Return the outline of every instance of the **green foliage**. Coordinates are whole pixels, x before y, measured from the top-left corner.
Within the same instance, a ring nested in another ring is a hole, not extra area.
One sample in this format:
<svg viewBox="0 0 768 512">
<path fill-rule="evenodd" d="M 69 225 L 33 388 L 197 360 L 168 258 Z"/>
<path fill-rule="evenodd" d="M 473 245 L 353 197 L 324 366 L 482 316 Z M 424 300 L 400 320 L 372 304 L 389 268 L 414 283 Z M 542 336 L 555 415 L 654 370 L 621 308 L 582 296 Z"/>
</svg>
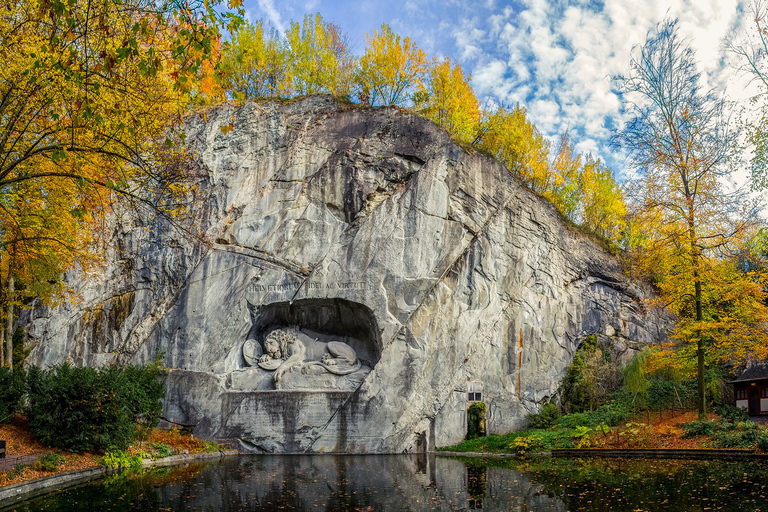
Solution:
<svg viewBox="0 0 768 512">
<path fill-rule="evenodd" d="M 6 476 L 7 480 L 11 480 L 21 475 L 28 466 L 29 465 L 23 464 L 15 464 L 14 467 L 6 472 Z"/>
<path fill-rule="evenodd" d="M 172 449 L 167 444 L 161 443 L 151 443 L 150 445 L 154 451 L 153 458 L 164 458 L 169 456 L 173 454 Z"/>
<path fill-rule="evenodd" d="M 568 429 L 550 429 L 546 430 L 534 429 L 526 429 L 526 430 L 514 432 L 502 435 L 494 434 L 470 440 L 466 440 L 454 446 L 438 448 L 438 451 L 477 452 L 500 453 L 507 453 L 516 439 L 521 437 L 528 438 L 533 436 L 541 440 L 541 444 L 537 451 L 556 449 L 560 449 L 573 448 L 574 446 L 570 435 L 572 431 Z"/>
<path fill-rule="evenodd" d="M 534 436 L 525 437 L 521 436 L 514 439 L 514 440 L 508 447 L 520 458 L 525 458 L 530 453 L 539 451 L 543 448 L 542 437 Z"/>
<path fill-rule="evenodd" d="M 33 466 L 34 469 L 42 471 L 51 472 L 55 472 L 58 468 L 64 461 L 64 457 L 58 453 L 52 452 L 47 452 L 44 456 L 37 460 Z"/>
<path fill-rule="evenodd" d="M 531 428 L 547 428 L 555 425 L 560 416 L 559 412 L 555 403 L 551 401 L 545 405 L 540 409 L 539 413 L 527 415 L 528 423 Z"/>
<path fill-rule="evenodd" d="M 757 441 L 757 446 L 760 450 L 764 452 L 768 452 L 768 434 L 762 433 L 758 436 Z"/>
<path fill-rule="evenodd" d="M 646 397 L 650 383 L 646 373 L 646 363 L 651 350 L 649 347 L 644 347 L 642 351 L 635 355 L 625 367 L 622 371 L 623 377 L 623 389 L 635 396 Z"/>
<path fill-rule="evenodd" d="M 221 451 L 222 450 L 222 446 L 213 442 L 205 440 L 203 440 L 204 447 L 205 451 L 209 453 Z"/>
<path fill-rule="evenodd" d="M 160 368 L 155 364 L 142 367 L 129 366 L 122 368 L 112 366 L 99 369 L 74 367 L 65 363 L 48 370 L 32 367 L 28 373 L 28 415 L 32 432 L 44 444 L 77 452 L 89 450 L 126 449 L 138 435 L 137 422 L 143 427 L 154 427 L 160 414 L 164 387 L 158 378 Z"/>
<path fill-rule="evenodd" d="M 111 450 L 105 452 L 104 456 L 100 459 L 100 463 L 106 468 L 117 468 L 140 469 L 142 463 L 140 454 L 136 454 L 132 456 L 126 452 L 121 450 Z"/>
<path fill-rule="evenodd" d="M 589 447 L 591 444 L 590 435 L 594 430 L 590 428 L 585 426 L 578 426 L 575 430 L 571 435 L 575 439 L 577 439 L 576 447 L 579 448 Z"/>
<path fill-rule="evenodd" d="M 710 436 L 714 433 L 715 421 L 703 421 L 705 422 L 696 421 L 680 424 L 683 431 L 680 436 L 681 439 L 694 438 L 704 436 Z"/>
<path fill-rule="evenodd" d="M 0 422 L 5 421 L 14 413 L 22 410 L 22 400 L 24 392 L 25 374 L 24 368 L 16 365 L 12 371 L 7 367 L 0 367 Z"/>
<path fill-rule="evenodd" d="M 631 416 L 631 410 L 623 404 L 619 402 L 612 402 L 601 406 L 592 412 L 574 413 L 563 416 L 556 422 L 556 426 L 563 428 L 576 428 L 580 426 L 596 427 L 603 424 L 607 426 L 616 426 L 627 419 Z"/>
<path fill-rule="evenodd" d="M 740 421 L 734 424 L 724 422 L 717 422 L 714 426 L 714 431 L 712 437 L 712 445 L 716 448 L 748 448 L 754 446 L 761 438 L 766 437 L 766 433 L 755 423 L 750 421 Z"/>
<path fill-rule="evenodd" d="M 486 407 L 483 402 L 475 402 L 468 409 L 468 424 L 467 439 L 469 440 L 484 436 L 485 436 L 485 419 Z"/>
<path fill-rule="evenodd" d="M 611 359 L 609 353 L 602 350 L 598 345 L 596 335 L 591 335 L 586 337 L 575 354 L 573 362 L 569 365 L 562 385 L 564 409 L 568 412 L 576 412 L 591 411 L 610 400 L 611 394 L 621 385 L 621 375 L 617 366 Z"/>
<path fill-rule="evenodd" d="M 728 404 L 721 404 L 714 409 L 716 413 L 720 416 L 721 421 L 727 421 L 733 423 L 741 422 L 749 420 L 749 415 L 746 408 L 741 408 Z"/>
<path fill-rule="evenodd" d="M 556 425 L 562 428 L 576 428 L 580 426 L 585 426 L 591 423 L 591 416 L 587 413 L 572 413 L 561 417 L 557 422 Z"/>
<path fill-rule="evenodd" d="M 24 352 L 24 342 L 25 334 L 23 328 L 19 327 L 14 332 L 12 339 L 12 344 L 13 368 L 16 368 L 22 365 L 29 352 Z"/>
<path fill-rule="evenodd" d="M 603 424 L 614 427 L 631 417 L 631 409 L 620 403 L 615 402 L 611 402 L 600 407 L 593 412 L 589 414 L 590 425 L 598 425 Z"/>
</svg>

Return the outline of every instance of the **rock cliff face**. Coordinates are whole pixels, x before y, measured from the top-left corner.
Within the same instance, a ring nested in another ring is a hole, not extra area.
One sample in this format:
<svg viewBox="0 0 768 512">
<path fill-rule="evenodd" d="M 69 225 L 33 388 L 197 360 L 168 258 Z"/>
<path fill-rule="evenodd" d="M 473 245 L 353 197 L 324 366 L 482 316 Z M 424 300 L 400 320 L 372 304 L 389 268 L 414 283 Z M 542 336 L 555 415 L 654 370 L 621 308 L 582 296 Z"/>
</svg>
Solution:
<svg viewBox="0 0 768 512">
<path fill-rule="evenodd" d="M 247 450 L 285 452 L 402 452 L 458 442 L 465 435 L 468 398 L 486 402 L 488 432 L 504 432 L 523 425 L 527 413 L 534 412 L 553 395 L 581 340 L 596 333 L 620 355 L 657 338 L 658 318 L 642 309 L 643 290 L 623 276 L 616 260 L 588 238 L 565 226 L 552 206 L 519 184 L 502 166 L 479 154 L 468 154 L 432 123 L 394 108 L 361 109 L 340 105 L 328 97 L 312 97 L 293 102 L 221 106 L 186 120 L 187 141 L 196 152 L 201 178 L 193 209 L 204 239 L 185 238 L 158 219 L 152 224 L 118 222 L 108 271 L 76 286 L 84 301 L 31 318 L 26 334 L 39 342 L 28 358 L 34 364 L 52 364 L 68 359 L 78 364 L 99 365 L 112 361 L 142 363 L 162 354 L 169 372 L 164 414 L 169 422 L 194 426 L 197 436 L 235 441 Z M 225 135 L 220 128 L 231 123 L 235 127 Z"/>
</svg>

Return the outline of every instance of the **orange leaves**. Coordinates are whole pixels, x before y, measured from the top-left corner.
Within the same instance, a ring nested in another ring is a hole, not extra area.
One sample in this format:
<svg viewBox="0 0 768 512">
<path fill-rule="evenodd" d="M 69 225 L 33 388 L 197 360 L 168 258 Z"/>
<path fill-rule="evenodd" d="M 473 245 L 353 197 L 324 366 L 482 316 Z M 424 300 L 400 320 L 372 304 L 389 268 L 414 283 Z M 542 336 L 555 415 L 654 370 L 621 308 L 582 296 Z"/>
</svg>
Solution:
<svg viewBox="0 0 768 512">
<path fill-rule="evenodd" d="M 143 191 L 169 192 L 174 184 L 152 180 L 156 138 L 186 109 L 190 97 L 179 94 L 198 70 L 204 67 L 215 45 L 214 14 L 186 11 L 179 17 L 159 4 L 150 12 L 131 3 L 72 1 L 64 3 L 39 5 L 32 0 L 0 4 L 0 36 L 3 40 L 4 65 L 0 69 L 0 162 L 0 247 L 14 255 L 15 272 L 30 293 L 46 296 L 58 295 L 63 289 L 59 275 L 75 266 L 87 271 L 96 263 L 103 216 L 117 196 L 139 201 Z"/>
</svg>

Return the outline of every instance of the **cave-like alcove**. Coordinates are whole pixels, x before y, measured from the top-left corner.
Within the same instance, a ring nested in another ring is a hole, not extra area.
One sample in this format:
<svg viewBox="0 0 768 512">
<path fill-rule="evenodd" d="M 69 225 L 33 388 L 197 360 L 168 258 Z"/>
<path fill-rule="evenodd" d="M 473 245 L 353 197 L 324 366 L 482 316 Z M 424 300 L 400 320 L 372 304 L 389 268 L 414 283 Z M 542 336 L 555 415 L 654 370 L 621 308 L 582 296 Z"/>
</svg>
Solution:
<svg viewBox="0 0 768 512">
<path fill-rule="evenodd" d="M 362 304 L 339 298 L 305 299 L 290 302 L 282 302 L 263 305 L 249 305 L 253 323 L 248 338 L 256 340 L 263 345 L 264 339 L 272 330 L 280 328 L 296 328 L 310 336 L 324 342 L 339 341 L 346 343 L 354 349 L 361 362 L 373 368 L 380 358 L 382 348 L 378 326 L 371 310 Z"/>
</svg>

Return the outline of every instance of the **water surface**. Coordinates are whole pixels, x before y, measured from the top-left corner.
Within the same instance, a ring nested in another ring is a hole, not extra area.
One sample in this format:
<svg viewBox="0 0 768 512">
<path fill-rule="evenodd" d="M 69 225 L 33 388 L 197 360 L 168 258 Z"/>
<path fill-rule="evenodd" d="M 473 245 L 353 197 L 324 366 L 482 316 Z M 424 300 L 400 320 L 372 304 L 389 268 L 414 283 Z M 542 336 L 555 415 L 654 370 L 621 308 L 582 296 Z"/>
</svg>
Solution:
<svg viewBox="0 0 768 512">
<path fill-rule="evenodd" d="M 768 509 L 768 464 L 752 462 L 587 459 L 539 459 L 528 461 L 435 458 L 406 455 L 382 456 L 327 456 L 250 456 L 172 468 L 156 468 L 141 474 L 124 473 L 27 501 L 3 510 L 36 511 L 110 510 L 115 511 L 275 511 L 456 511 L 460 510 L 521 511 L 601 511 L 659 510 L 682 511 L 721 510 L 739 512 Z"/>
</svg>

